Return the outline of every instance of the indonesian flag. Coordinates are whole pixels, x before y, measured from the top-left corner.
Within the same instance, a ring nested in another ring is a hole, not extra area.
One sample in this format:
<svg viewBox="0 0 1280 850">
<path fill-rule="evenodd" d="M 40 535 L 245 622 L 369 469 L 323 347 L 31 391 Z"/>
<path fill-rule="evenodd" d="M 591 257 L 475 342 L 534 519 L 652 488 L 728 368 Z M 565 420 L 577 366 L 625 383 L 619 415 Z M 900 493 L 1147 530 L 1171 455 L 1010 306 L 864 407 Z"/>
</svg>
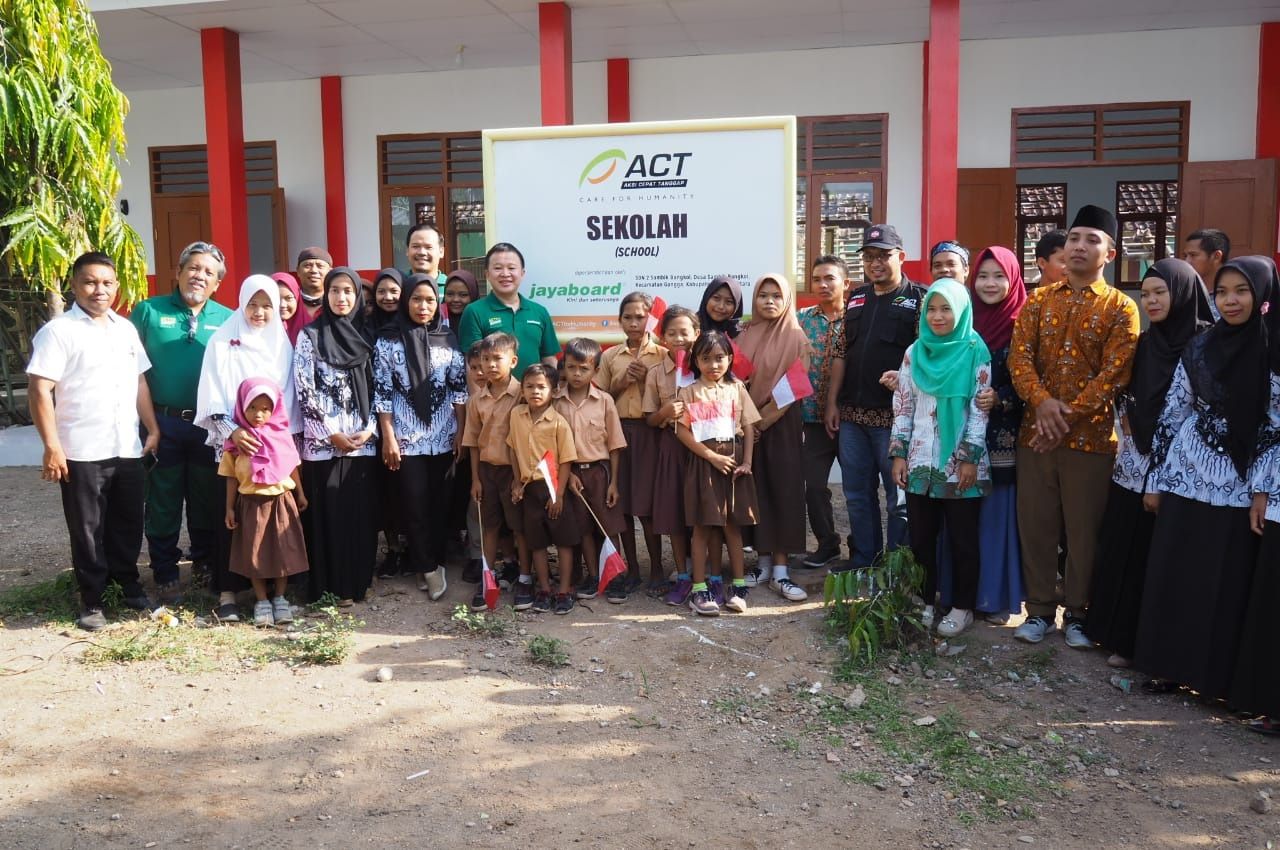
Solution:
<svg viewBox="0 0 1280 850">
<path fill-rule="evenodd" d="M 727 442 L 735 439 L 737 427 L 736 404 L 733 400 L 726 399 L 715 401 L 697 401 L 686 403 L 686 409 L 690 429 L 697 443 L 712 440 Z"/>
<path fill-rule="evenodd" d="M 653 334 L 656 332 L 666 311 L 667 307 L 665 300 L 660 297 L 655 297 L 648 316 L 646 320 L 645 329 L 646 333 Z"/>
<path fill-rule="evenodd" d="M 696 380 L 690 368 L 689 355 L 687 351 L 681 350 L 675 351 L 676 377 L 676 384 L 678 388 L 682 388 L 692 385 Z"/>
<path fill-rule="evenodd" d="M 536 467 L 546 482 L 550 493 L 550 501 L 553 505 L 557 501 L 558 481 L 558 468 L 555 456 L 552 451 L 547 451 L 541 458 Z"/>
<path fill-rule="evenodd" d="M 807 370 L 801 360 L 797 360 L 787 371 L 772 390 L 771 395 L 777 406 L 780 409 L 814 394 L 814 389 L 809 379 Z"/>
<path fill-rule="evenodd" d="M 733 353 L 733 358 L 731 368 L 735 377 L 745 382 L 754 371 L 754 365 L 750 359 L 746 356 L 735 342 L 731 342 Z"/>
<path fill-rule="evenodd" d="M 613 579 L 626 573 L 627 566 L 623 558 L 609 538 L 605 537 L 599 556 L 599 574 L 598 593 L 604 593 L 607 587 Z"/>
<path fill-rule="evenodd" d="M 500 589 L 487 559 L 482 552 L 482 561 L 483 595 L 487 609 L 491 611 L 496 609 L 500 595 Z"/>
</svg>

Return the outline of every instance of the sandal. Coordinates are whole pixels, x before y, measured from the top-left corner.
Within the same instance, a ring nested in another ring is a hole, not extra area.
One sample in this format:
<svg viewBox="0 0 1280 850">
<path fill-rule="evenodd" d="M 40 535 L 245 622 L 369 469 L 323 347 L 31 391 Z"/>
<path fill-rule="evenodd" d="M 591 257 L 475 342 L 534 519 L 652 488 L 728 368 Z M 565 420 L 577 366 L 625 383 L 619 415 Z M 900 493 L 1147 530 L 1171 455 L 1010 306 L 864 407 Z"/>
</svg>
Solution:
<svg viewBox="0 0 1280 850">
<path fill-rule="evenodd" d="M 660 599 L 664 597 L 674 588 L 674 584 L 670 580 L 657 583 L 649 583 L 645 593 L 647 597 L 655 599 Z"/>
<path fill-rule="evenodd" d="M 1263 735 L 1274 736 L 1280 735 L 1280 727 L 1268 716 L 1264 715 L 1251 719 L 1246 726 L 1252 731 Z"/>
</svg>

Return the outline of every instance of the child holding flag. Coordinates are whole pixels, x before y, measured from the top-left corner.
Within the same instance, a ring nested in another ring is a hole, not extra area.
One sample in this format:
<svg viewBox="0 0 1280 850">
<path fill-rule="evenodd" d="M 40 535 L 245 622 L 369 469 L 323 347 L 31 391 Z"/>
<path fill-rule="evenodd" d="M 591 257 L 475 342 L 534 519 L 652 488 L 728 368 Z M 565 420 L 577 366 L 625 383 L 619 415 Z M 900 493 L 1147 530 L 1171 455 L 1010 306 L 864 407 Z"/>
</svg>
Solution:
<svg viewBox="0 0 1280 850">
<path fill-rule="evenodd" d="M 754 530 L 754 548 L 759 552 L 762 570 L 771 563 L 771 575 L 762 571 L 758 577 L 788 601 L 803 601 L 809 595 L 789 578 L 788 554 L 805 552 L 806 544 L 804 477 L 798 471 L 804 469 L 802 408 L 795 402 L 814 393 L 807 376 L 811 346 L 796 314 L 794 291 L 786 276 L 772 273 L 759 279 L 754 287 L 752 320 L 736 341 L 742 355 L 753 365 L 748 383 L 751 399 L 762 418 L 755 428 L 759 434 L 753 468 L 760 518 Z"/>
<path fill-rule="evenodd" d="M 698 319 L 689 309 L 672 305 L 665 312 L 660 324 L 662 342 L 667 351 L 662 361 L 649 369 L 646 377 L 642 408 L 648 425 L 656 430 L 656 459 L 652 468 L 653 490 L 650 512 L 654 534 L 668 534 L 677 571 L 676 580 L 663 598 L 667 605 L 684 605 L 692 586 L 688 563 L 688 537 L 683 500 L 684 474 L 687 453 L 676 436 L 676 423 L 684 414 L 684 403 L 676 397 L 678 390 L 693 383 L 694 379 L 689 362 L 689 351 L 698 335 Z"/>
<path fill-rule="evenodd" d="M 555 367 L 539 363 L 525 368 L 521 382 L 523 402 L 511 410 L 506 441 L 515 478 L 511 485 L 511 500 L 520 510 L 524 544 L 531 555 L 537 586 L 531 608 L 540 613 L 554 609 L 556 614 L 567 614 L 574 607 L 574 597 L 570 591 L 575 547 L 583 540 L 576 505 L 566 505 L 565 492 L 577 454 L 569 424 L 553 407 L 552 394 L 559 381 Z M 546 547 L 556 544 L 561 567 L 558 592 L 552 602 Z"/>
<path fill-rule="evenodd" d="M 944 517 L 950 540 L 954 568 L 953 599 L 955 605 L 938 626 L 938 634 L 948 637 L 960 634 L 973 622 L 979 572 L 979 523 L 981 499 L 990 489 L 990 472 L 985 442 L 988 415 L 977 406 L 975 396 L 990 386 L 991 355 L 981 336 L 973 328 L 971 303 L 964 284 L 942 277 L 926 291 L 918 338 L 904 355 L 893 399 L 894 420 L 889 451 L 895 484 L 906 491 L 909 535 L 914 556 L 925 569 L 923 625 L 932 627 L 937 586 L 937 539 Z"/>
<path fill-rule="evenodd" d="M 692 456 L 686 466 L 683 487 L 685 521 L 693 528 L 692 551 L 693 574 L 688 606 L 697 614 L 716 617 L 721 609 L 707 586 L 707 562 L 710 552 L 718 558 L 722 542 L 728 549 L 732 582 L 723 607 L 737 613 L 745 613 L 747 592 L 741 527 L 757 523 L 756 489 L 751 476 L 755 437 L 754 428 L 761 418 L 744 385 L 735 379 L 730 368 L 735 355 L 728 335 L 712 330 L 699 337 L 692 347 L 695 381 L 676 392 L 684 410 L 678 421 L 678 439 Z"/>
<path fill-rule="evenodd" d="M 626 337 L 624 344 L 612 346 L 603 353 L 596 383 L 613 397 L 627 446 L 621 454 L 616 478 L 619 494 L 619 509 L 623 515 L 622 545 L 629 567 L 628 584 L 640 582 L 633 518 L 639 519 L 649 557 L 649 591 L 652 596 L 665 584 L 660 537 L 654 533 L 651 518 L 653 495 L 653 471 L 656 460 L 656 431 L 646 424 L 643 409 L 643 392 L 648 369 L 662 362 L 665 353 L 653 337 L 666 310 L 665 302 L 641 292 L 632 292 L 622 299 L 618 321 Z"/>
<path fill-rule="evenodd" d="M 609 602 L 619 604 L 626 600 L 625 576 L 603 574 L 596 556 L 601 541 L 617 538 L 624 530 L 618 482 L 621 456 L 627 445 L 613 397 L 593 385 L 603 355 L 599 343 L 589 338 L 574 338 L 565 343 L 563 362 L 565 382 L 555 395 L 554 408 L 568 423 L 573 437 L 577 458 L 571 467 L 566 490 L 582 502 L 574 506 L 588 509 L 579 513 L 585 569 L 583 579 L 575 593 L 576 599 L 594 599 L 603 587 Z"/>
</svg>

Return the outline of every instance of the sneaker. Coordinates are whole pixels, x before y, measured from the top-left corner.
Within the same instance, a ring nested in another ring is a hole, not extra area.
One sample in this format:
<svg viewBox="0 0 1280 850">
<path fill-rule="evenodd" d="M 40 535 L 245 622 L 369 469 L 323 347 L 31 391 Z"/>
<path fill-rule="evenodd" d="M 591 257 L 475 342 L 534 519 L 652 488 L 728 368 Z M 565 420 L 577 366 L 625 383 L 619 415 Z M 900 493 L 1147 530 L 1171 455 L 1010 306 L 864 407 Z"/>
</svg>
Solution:
<svg viewBox="0 0 1280 850">
<path fill-rule="evenodd" d="M 482 591 L 477 591 L 473 596 L 470 603 L 470 610 L 474 612 L 478 612 L 487 610 L 487 604 L 484 595 Z"/>
<path fill-rule="evenodd" d="M 808 594 L 803 588 L 796 584 L 788 577 L 785 577 L 774 579 L 770 582 L 770 587 L 781 595 L 785 600 L 797 602 L 808 599 Z"/>
<path fill-rule="evenodd" d="M 588 600 L 595 599 L 598 594 L 598 585 L 599 579 L 595 576 L 584 575 L 582 579 L 574 590 L 573 596 L 579 600 Z"/>
<path fill-rule="evenodd" d="M 744 577 L 747 587 L 757 587 L 768 584 L 770 580 L 769 570 L 759 566 L 746 569 Z"/>
<path fill-rule="evenodd" d="M 944 637 L 954 637 L 965 631 L 974 621 L 974 616 L 972 610 L 953 608 L 941 621 L 937 630 L 938 634 Z"/>
<path fill-rule="evenodd" d="M 290 603 L 284 596 L 277 596 L 271 602 L 274 621 L 276 625 L 292 623 L 293 617 Z"/>
<path fill-rule="evenodd" d="M 140 585 L 135 583 L 130 586 L 123 588 L 122 600 L 122 604 L 129 609 L 140 611 L 151 611 L 154 607 L 150 599 Z"/>
<path fill-rule="evenodd" d="M 819 546 L 815 552 L 805 555 L 801 563 L 803 567 L 815 569 L 824 567 L 840 556 L 840 547 L 838 541 Z"/>
<path fill-rule="evenodd" d="M 377 570 L 377 576 L 380 578 L 391 578 L 400 575 L 401 563 L 401 553 L 394 550 L 387 550 L 383 559 Z"/>
<path fill-rule="evenodd" d="M 987 613 L 984 617 L 985 622 L 997 626 L 1006 626 L 1011 616 L 1008 612 L 994 612 L 992 613 Z"/>
<path fill-rule="evenodd" d="M 724 582 L 722 581 L 708 581 L 708 589 L 717 605 L 723 607 L 726 601 L 726 591 Z"/>
<path fill-rule="evenodd" d="M 920 617 L 921 626 L 927 631 L 932 630 L 935 620 L 935 610 L 933 605 L 927 605 L 923 607 Z"/>
<path fill-rule="evenodd" d="M 536 613 L 544 613 L 550 611 L 553 606 L 552 595 L 548 592 L 539 590 L 535 593 L 531 608 Z"/>
<path fill-rule="evenodd" d="M 447 587 L 446 568 L 442 565 L 438 565 L 435 570 L 425 573 L 425 587 L 431 601 L 437 601 L 445 594 Z"/>
<path fill-rule="evenodd" d="M 233 602 L 220 604 L 216 611 L 217 619 L 223 622 L 239 622 L 240 618 L 238 605 Z"/>
<path fill-rule="evenodd" d="M 627 588 L 627 583 L 621 575 L 611 581 L 606 588 L 605 595 L 607 602 L 614 604 L 620 604 L 625 603 L 629 595 Z"/>
<path fill-rule="evenodd" d="M 1044 637 L 1055 629 L 1054 623 L 1046 618 L 1038 617 L 1030 617 L 1014 631 L 1014 638 L 1032 644 L 1037 644 L 1042 641 Z"/>
<path fill-rule="evenodd" d="M 744 586 L 731 585 L 729 591 L 729 596 L 723 607 L 727 610 L 736 613 L 745 613 L 747 609 L 747 597 L 749 590 Z"/>
<path fill-rule="evenodd" d="M 1064 637 L 1066 645 L 1072 648 L 1083 649 L 1092 649 L 1094 645 L 1092 641 L 1085 633 L 1083 621 L 1075 618 L 1069 618 L 1064 626 Z"/>
<path fill-rule="evenodd" d="M 718 616 L 720 609 L 709 591 L 701 590 L 690 594 L 688 598 L 688 606 L 694 613 L 705 616 Z"/>
<path fill-rule="evenodd" d="M 254 610 L 254 625 L 261 627 L 271 627 L 275 625 L 272 603 L 268 600 L 260 600 L 255 603 Z"/>
<path fill-rule="evenodd" d="M 76 621 L 76 624 L 80 629 L 91 632 L 95 632 L 105 628 L 108 624 L 102 609 L 98 608 L 90 608 L 82 611 Z"/>
<path fill-rule="evenodd" d="M 554 606 L 554 613 L 557 615 L 566 615 L 572 610 L 575 604 L 574 596 L 568 593 L 560 593 L 555 595 Z"/>
<path fill-rule="evenodd" d="M 679 606 L 685 603 L 691 593 L 692 587 L 692 581 L 687 578 L 683 578 L 676 581 L 672 588 L 666 595 L 663 600 L 667 605 Z"/>
<path fill-rule="evenodd" d="M 497 579 L 500 589 L 506 591 L 510 590 L 518 583 L 519 573 L 519 565 L 511 560 L 499 562 L 498 575 Z"/>
<path fill-rule="evenodd" d="M 517 582 L 515 587 L 513 608 L 518 611 L 528 610 L 532 605 L 534 601 L 534 595 L 533 588 L 531 583 L 523 583 Z"/>
<path fill-rule="evenodd" d="M 470 559 L 462 571 L 461 578 L 465 583 L 477 584 L 481 583 L 482 579 L 483 568 L 482 561 L 478 559 Z"/>
</svg>

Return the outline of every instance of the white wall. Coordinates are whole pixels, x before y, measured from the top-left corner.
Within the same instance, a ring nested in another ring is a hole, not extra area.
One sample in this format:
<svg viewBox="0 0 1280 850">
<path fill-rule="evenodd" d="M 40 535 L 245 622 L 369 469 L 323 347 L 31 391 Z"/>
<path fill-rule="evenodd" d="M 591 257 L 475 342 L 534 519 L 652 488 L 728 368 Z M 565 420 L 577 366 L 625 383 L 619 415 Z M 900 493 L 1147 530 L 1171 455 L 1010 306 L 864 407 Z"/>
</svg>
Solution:
<svg viewBox="0 0 1280 850">
<path fill-rule="evenodd" d="M 1192 30 L 1167 30 L 1049 38 L 967 41 L 961 43 L 959 162 L 960 167 L 1007 167 L 1010 163 L 1011 108 L 1133 101 L 1190 100 L 1189 160 L 1254 159 L 1258 76 L 1258 26 Z"/>
</svg>

